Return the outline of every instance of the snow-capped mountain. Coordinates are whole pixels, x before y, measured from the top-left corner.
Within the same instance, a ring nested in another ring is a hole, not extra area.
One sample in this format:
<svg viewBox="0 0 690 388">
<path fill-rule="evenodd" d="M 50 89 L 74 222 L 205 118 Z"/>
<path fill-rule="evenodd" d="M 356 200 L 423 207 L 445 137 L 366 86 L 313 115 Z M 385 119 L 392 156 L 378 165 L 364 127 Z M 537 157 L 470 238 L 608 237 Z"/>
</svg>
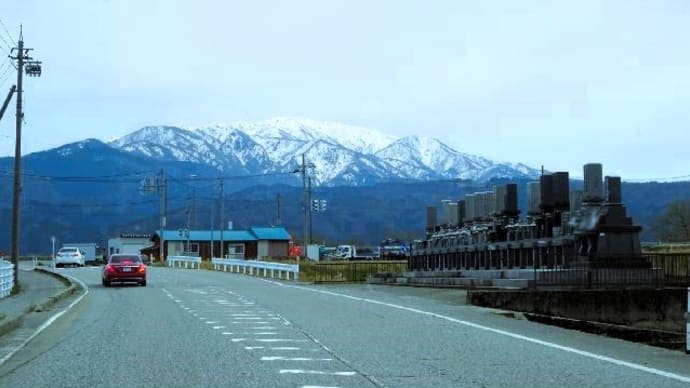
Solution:
<svg viewBox="0 0 690 388">
<path fill-rule="evenodd" d="M 227 125 L 218 125 L 188 129 L 170 126 L 156 126 L 146 127 L 108 143 L 112 146 L 126 151 L 159 159 L 196 162 L 207 164 L 227 173 L 238 174 L 255 174 L 289 172 L 300 166 L 303 154 L 311 165 L 314 183 L 322 185 L 359 185 L 398 179 L 424 180 L 441 179 L 460 179 L 483 180 L 494 178 L 511 178 L 534 177 L 538 175 L 537 170 L 521 164 L 498 163 L 479 156 L 458 152 L 437 139 L 416 136 L 399 138 L 361 127 L 351 126 L 339 123 L 314 121 L 309 119 L 276 118 L 257 122 L 239 122 Z"/>
</svg>

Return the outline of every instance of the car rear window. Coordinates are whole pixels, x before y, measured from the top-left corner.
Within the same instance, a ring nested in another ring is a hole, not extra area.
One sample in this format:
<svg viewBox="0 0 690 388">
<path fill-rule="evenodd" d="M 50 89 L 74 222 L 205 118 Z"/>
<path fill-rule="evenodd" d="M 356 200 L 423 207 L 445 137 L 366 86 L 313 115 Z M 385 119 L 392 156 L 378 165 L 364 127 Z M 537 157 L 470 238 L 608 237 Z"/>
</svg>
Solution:
<svg viewBox="0 0 690 388">
<path fill-rule="evenodd" d="M 58 251 L 61 252 L 75 252 L 78 250 L 75 248 L 62 248 Z"/>
<path fill-rule="evenodd" d="M 110 262 L 113 263 L 128 263 L 126 262 L 134 263 L 138 263 L 142 262 L 140 257 L 135 255 L 130 255 L 132 256 L 113 256 L 110 258 Z"/>
</svg>

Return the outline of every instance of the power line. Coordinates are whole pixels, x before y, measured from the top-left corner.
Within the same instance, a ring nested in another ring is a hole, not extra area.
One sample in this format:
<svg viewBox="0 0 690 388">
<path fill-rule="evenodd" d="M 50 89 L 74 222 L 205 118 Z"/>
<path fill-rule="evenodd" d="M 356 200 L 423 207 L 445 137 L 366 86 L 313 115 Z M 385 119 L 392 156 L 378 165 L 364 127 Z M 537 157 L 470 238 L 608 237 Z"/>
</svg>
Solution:
<svg viewBox="0 0 690 388">
<path fill-rule="evenodd" d="M 4 39 L 1 41 L 0 42 L 5 42 L 5 46 L 1 45 L 0 46 L 1 49 L 9 56 L 11 55 L 12 47 L 11 45 L 7 44 L 7 43 Z M 2 35 L 0 35 L 0 38 L 2 38 Z"/>
<path fill-rule="evenodd" d="M 6 65 L 2 71 L 2 73 L 0 76 L 0 85 L 3 85 L 5 81 L 10 77 L 9 72 L 12 67 L 9 61 L 6 64 Z"/>
<path fill-rule="evenodd" d="M 0 25 L 3 29 L 10 41 L 11 42 L 12 42 L 14 38 L 12 36 L 9 32 L 7 28 L 2 20 L 2 18 L 0 18 Z M 1 37 L 2 37 L 1 33 L 0 36 Z M 3 39 L 4 41 L 4 36 Z M 11 45 L 10 46 L 11 48 Z"/>
<path fill-rule="evenodd" d="M 136 172 L 117 174 L 94 176 L 65 176 L 49 175 L 30 173 L 21 173 L 22 176 L 32 178 L 44 179 L 57 182 L 64 182 L 105 183 L 111 182 L 115 183 L 140 182 L 140 179 L 131 179 L 127 180 L 118 178 L 123 178 L 139 176 L 150 174 L 152 171 L 142 171 L 140 172 Z M 11 176 L 14 174 L 10 171 L 0 171 L 0 174 L 7 176 Z"/>
<path fill-rule="evenodd" d="M 95 208 L 114 207 L 140 205 L 149 204 L 159 202 L 156 200 L 148 200 L 142 201 L 122 202 L 100 203 L 88 203 L 78 202 L 68 203 L 70 202 L 62 203 L 58 203 L 46 202 L 35 200 L 29 200 L 27 206 L 46 207 L 52 207 L 67 208 L 71 207 L 76 208 L 86 208 L 97 207 Z"/>
</svg>

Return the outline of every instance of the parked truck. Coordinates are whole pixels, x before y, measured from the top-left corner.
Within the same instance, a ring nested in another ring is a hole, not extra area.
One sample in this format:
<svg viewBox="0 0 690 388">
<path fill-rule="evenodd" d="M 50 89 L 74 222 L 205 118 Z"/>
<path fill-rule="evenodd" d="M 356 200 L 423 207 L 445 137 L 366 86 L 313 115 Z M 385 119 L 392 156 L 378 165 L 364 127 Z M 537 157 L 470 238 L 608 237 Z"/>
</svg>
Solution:
<svg viewBox="0 0 690 388">
<path fill-rule="evenodd" d="M 343 245 L 338 245 L 335 251 L 328 255 L 328 259 L 333 260 L 373 260 L 378 258 L 378 253 L 376 249 L 361 247 L 359 249 L 354 245 L 348 244 Z"/>
<path fill-rule="evenodd" d="M 84 254 L 84 265 L 92 265 L 96 264 L 97 256 L 96 258 L 97 243 L 64 243 L 62 247 L 75 247 L 80 249 Z"/>
</svg>

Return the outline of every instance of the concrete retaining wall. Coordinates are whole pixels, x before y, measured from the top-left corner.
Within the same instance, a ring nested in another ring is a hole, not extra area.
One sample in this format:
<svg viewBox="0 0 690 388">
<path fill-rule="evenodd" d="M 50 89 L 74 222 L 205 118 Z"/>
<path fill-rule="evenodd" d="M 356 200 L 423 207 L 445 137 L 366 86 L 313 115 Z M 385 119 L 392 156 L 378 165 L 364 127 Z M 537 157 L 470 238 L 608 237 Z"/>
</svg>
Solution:
<svg viewBox="0 0 690 388">
<path fill-rule="evenodd" d="M 643 290 L 541 291 L 468 290 L 467 303 L 475 305 L 549 316 L 627 326 L 642 329 L 648 329 L 682 333 L 686 333 L 686 323 L 684 315 L 687 305 L 687 289 L 677 289 Z"/>
</svg>

